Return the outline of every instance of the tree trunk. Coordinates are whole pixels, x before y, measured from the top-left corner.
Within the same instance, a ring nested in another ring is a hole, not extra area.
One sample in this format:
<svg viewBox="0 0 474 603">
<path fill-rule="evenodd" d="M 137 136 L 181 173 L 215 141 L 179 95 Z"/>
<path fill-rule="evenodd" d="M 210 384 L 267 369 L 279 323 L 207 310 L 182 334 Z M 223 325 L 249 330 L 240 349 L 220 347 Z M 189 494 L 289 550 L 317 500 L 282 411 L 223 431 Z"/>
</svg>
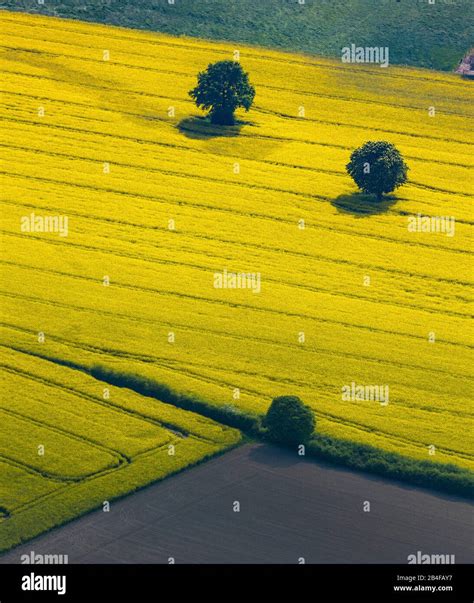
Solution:
<svg viewBox="0 0 474 603">
<path fill-rule="evenodd" d="M 235 125 L 235 120 L 233 111 L 226 109 L 219 108 L 211 111 L 210 115 L 211 123 L 219 125 Z"/>
</svg>

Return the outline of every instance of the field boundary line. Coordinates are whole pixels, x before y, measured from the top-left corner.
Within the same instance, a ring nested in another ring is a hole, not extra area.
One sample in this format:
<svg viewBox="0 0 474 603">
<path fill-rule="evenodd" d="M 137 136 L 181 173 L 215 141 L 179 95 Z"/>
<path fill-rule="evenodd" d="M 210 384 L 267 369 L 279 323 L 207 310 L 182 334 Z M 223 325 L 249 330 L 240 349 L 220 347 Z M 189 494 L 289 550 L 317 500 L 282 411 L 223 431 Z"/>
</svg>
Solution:
<svg viewBox="0 0 474 603">
<path fill-rule="evenodd" d="M 174 36 L 148 30 L 138 30 L 116 25 L 108 26 L 103 23 L 92 22 L 94 23 L 85 22 L 84 25 L 95 26 L 97 33 L 90 33 L 86 31 L 80 31 L 80 24 L 74 20 L 67 18 L 47 17 L 28 14 L 29 17 L 34 16 L 38 19 L 38 24 L 19 22 L 16 12 L 10 11 L 2 11 L 1 16 L 2 20 L 19 26 L 68 32 L 77 35 L 90 36 L 100 38 L 103 34 L 104 27 L 108 29 L 107 34 L 112 39 L 131 41 L 136 43 L 138 38 L 143 38 L 140 43 L 156 46 L 164 46 L 183 49 L 193 52 L 199 50 L 205 52 L 211 51 L 225 55 L 229 55 L 229 50 L 222 47 L 225 46 L 231 47 L 232 41 L 221 41 L 204 38 L 188 36 L 180 36 L 180 43 L 171 40 Z M 316 61 L 321 55 L 298 52 L 275 48 L 242 43 L 244 48 L 256 54 L 249 53 L 245 56 L 263 61 L 280 62 L 308 67 L 321 68 L 332 68 L 347 71 L 347 67 L 338 64 L 334 57 L 323 56 L 327 63 Z M 360 68 L 361 73 L 378 74 L 383 77 L 399 78 L 418 80 L 426 80 L 430 83 L 439 82 L 448 85 L 457 86 L 457 80 L 449 81 L 447 77 L 442 78 L 424 77 L 421 73 L 431 73 L 429 69 L 419 68 L 409 66 L 405 69 L 421 71 L 420 76 L 414 75 L 402 76 L 398 74 L 382 74 L 372 69 Z M 113 30 L 127 33 L 131 31 L 135 32 L 135 36 L 113 34 Z M 72 29 L 64 27 L 65 22 L 71 25 Z M 283 55 L 284 58 L 278 58 L 278 54 Z M 297 60 L 294 56 L 302 58 Z M 213 46 L 205 46 L 209 43 Z"/>
<path fill-rule="evenodd" d="M 410 333 L 386 330 L 379 327 L 373 327 L 361 324 L 354 324 L 310 315 L 284 311 L 261 307 L 252 307 L 245 304 L 237 303 L 225 302 L 221 300 L 186 294 L 179 292 L 165 290 L 155 291 L 155 295 L 191 299 L 196 299 L 207 303 L 227 306 L 249 310 L 259 313 L 264 312 L 289 317 L 294 317 L 311 321 L 339 325 L 350 328 L 392 335 L 425 341 L 427 339 L 423 336 Z M 107 316 L 112 315 L 139 323 L 150 324 L 155 322 L 150 319 L 140 318 L 108 311 L 87 308 L 22 294 L 16 294 L 4 291 L 0 291 L 0 296 L 7 297 L 13 299 L 22 299 L 34 303 L 40 303 L 53 305 L 57 307 L 68 308 L 73 308 L 79 311 L 83 311 Z M 473 349 L 474 346 L 466 343 L 454 342 L 442 339 L 437 339 L 438 343 L 469 349 Z M 10 327 L 9 323 L 0 323 L 5 325 Z M 131 353 L 129 357 L 134 357 Z"/>
</svg>

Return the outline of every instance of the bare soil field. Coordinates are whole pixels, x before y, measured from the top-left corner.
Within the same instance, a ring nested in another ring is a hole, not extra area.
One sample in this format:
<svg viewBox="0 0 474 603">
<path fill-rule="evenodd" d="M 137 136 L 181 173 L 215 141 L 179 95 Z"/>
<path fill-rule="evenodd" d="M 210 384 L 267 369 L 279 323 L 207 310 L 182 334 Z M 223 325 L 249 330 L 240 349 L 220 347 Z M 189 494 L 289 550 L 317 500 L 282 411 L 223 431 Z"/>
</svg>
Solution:
<svg viewBox="0 0 474 603">
<path fill-rule="evenodd" d="M 94 512 L 17 548 L 0 557 L 0 563 L 19 563 L 23 554 L 67 554 L 71 563 L 169 563 L 172 557 L 176 563 L 299 563 L 303 557 L 306 563 L 406 563 L 409 554 L 455 555 L 455 563 L 467 563 L 472 559 L 472 505 L 459 499 L 432 493 L 303 459 L 288 451 L 261 444 L 248 444 L 201 465 L 148 487 L 111 505 L 109 512 Z"/>
</svg>

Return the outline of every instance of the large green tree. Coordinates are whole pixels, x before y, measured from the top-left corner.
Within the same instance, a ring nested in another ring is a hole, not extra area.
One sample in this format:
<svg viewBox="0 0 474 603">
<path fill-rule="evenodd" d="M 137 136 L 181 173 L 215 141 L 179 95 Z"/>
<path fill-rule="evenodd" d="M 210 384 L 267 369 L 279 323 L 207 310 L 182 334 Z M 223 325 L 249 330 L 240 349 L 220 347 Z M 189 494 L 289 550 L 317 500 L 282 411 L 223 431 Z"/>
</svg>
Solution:
<svg viewBox="0 0 474 603">
<path fill-rule="evenodd" d="M 384 141 L 368 142 L 351 153 L 350 162 L 345 167 L 359 188 L 366 193 L 373 194 L 380 200 L 383 195 L 391 192 L 406 182 L 408 169 L 399 151 L 391 143 Z"/>
<path fill-rule="evenodd" d="M 210 64 L 206 70 L 198 74 L 198 85 L 188 93 L 195 101 L 197 106 L 209 111 L 209 115 L 212 123 L 223 125 L 233 125 L 235 121 L 234 113 L 237 108 L 241 107 L 248 111 L 252 105 L 255 95 L 255 90 L 249 81 L 248 76 L 238 61 L 226 60 Z"/>
<path fill-rule="evenodd" d="M 296 396 L 281 396 L 273 399 L 264 420 L 264 426 L 267 430 L 268 436 L 275 442 L 292 445 L 303 444 L 308 441 L 315 429 L 315 420 L 314 415 L 310 407 L 306 405 Z"/>
</svg>

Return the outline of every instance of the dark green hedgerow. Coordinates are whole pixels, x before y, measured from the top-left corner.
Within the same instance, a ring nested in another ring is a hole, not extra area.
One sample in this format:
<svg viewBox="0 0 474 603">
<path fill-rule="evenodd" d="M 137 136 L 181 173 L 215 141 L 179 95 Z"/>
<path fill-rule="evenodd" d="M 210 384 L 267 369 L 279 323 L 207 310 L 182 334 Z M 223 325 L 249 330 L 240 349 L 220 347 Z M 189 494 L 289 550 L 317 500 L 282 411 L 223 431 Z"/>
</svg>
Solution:
<svg viewBox="0 0 474 603">
<path fill-rule="evenodd" d="M 471 498 L 474 496 L 474 472 L 449 464 L 434 463 L 428 460 L 423 461 L 406 457 L 396 453 L 381 450 L 374 447 L 328 436 L 315 434 L 306 444 L 306 456 L 324 460 L 358 470 L 424 487 Z M 163 384 L 147 378 L 117 371 L 96 365 L 88 371 L 93 377 L 119 387 L 125 387 L 138 393 L 202 415 L 218 422 L 241 430 L 250 436 L 276 443 L 262 424 L 261 416 L 242 411 L 235 406 L 225 406 L 219 407 L 187 395 L 180 394 Z"/>
<path fill-rule="evenodd" d="M 143 377 L 116 371 L 95 364 L 89 371 L 93 377 L 115 386 L 128 388 L 142 395 L 158 399 L 162 402 L 168 403 L 183 409 L 197 413 L 225 425 L 239 429 L 252 435 L 259 435 L 261 420 L 259 416 L 244 412 L 233 406 L 227 406 L 219 407 L 193 397 L 175 392 L 165 384 Z"/>
<path fill-rule="evenodd" d="M 312 456 L 359 470 L 366 471 L 381 476 L 406 482 L 415 485 L 434 489 L 471 498 L 474 496 L 474 474 L 470 471 L 454 465 L 437 463 L 413 459 L 391 452 L 381 450 L 374 447 L 345 440 L 336 439 L 329 436 L 318 435 L 309 441 L 306 447 L 306 453 Z"/>
</svg>

